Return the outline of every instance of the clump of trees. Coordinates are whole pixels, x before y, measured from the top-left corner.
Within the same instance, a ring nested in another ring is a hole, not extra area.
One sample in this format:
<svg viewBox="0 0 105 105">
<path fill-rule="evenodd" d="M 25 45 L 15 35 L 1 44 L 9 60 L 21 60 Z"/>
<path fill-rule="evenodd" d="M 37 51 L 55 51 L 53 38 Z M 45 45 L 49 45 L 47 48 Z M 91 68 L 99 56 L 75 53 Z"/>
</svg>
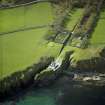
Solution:
<svg viewBox="0 0 105 105">
<path fill-rule="evenodd" d="M 4 78 L 1 80 L 0 81 L 0 101 L 6 98 L 7 98 L 7 96 L 13 95 L 17 92 L 31 85 L 34 81 L 34 76 L 38 73 L 42 71 L 42 70 L 47 68 L 50 63 L 51 63 L 54 58 L 52 57 L 42 57 L 39 62 L 40 63 L 34 64 L 31 66 L 26 68 L 26 69 L 22 71 L 18 70 L 20 71 L 14 73 L 9 76 Z"/>
<path fill-rule="evenodd" d="M 65 6 L 69 6 L 71 4 L 76 7 L 84 7 L 86 4 L 88 0 L 54 0 L 54 2 L 58 4 L 63 5 L 65 4 Z"/>
<path fill-rule="evenodd" d="M 49 31 L 48 32 L 47 36 L 46 34 L 46 39 L 49 40 L 50 40 L 54 41 L 58 35 L 58 34 L 62 33 L 65 29 L 67 20 L 69 20 L 70 16 L 70 12 L 73 8 L 73 6 L 71 0 L 55 0 L 53 1 L 54 3 L 52 5 L 53 8 L 55 8 L 54 15 L 55 15 L 53 24 Z"/>
<path fill-rule="evenodd" d="M 3 6 L 7 6 L 12 5 L 15 3 L 15 0 L 0 0 L 0 4 Z"/>
<path fill-rule="evenodd" d="M 24 3 L 28 3 L 33 1 L 37 1 L 35 0 L 0 0 L 0 5 L 4 7 L 8 7 L 12 5 L 16 5 Z"/>
</svg>

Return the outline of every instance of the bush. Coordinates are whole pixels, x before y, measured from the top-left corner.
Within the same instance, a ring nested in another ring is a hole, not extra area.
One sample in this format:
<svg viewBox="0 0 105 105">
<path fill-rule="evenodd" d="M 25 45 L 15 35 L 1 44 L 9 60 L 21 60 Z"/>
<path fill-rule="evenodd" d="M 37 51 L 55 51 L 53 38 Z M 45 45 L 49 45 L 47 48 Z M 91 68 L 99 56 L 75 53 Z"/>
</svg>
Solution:
<svg viewBox="0 0 105 105">
<path fill-rule="evenodd" d="M 46 58 L 48 57 L 42 57 L 39 62 L 40 63 L 35 64 L 30 67 L 28 67 L 24 70 L 22 71 L 16 72 L 9 76 L 4 78 L 5 79 L 0 80 L 0 99 L 4 98 L 2 97 L 7 97 L 7 95 L 12 95 L 17 91 L 25 88 L 29 86 L 33 83 L 34 79 L 34 76 L 38 73 L 42 71 L 44 69 L 50 64 L 53 59 L 52 57 Z"/>
</svg>

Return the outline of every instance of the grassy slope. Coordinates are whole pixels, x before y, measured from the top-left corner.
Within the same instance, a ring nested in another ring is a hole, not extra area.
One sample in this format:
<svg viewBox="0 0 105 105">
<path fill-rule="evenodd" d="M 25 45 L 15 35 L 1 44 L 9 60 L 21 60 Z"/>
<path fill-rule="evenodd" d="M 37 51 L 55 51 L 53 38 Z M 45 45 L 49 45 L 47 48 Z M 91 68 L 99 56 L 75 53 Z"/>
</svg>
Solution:
<svg viewBox="0 0 105 105">
<path fill-rule="evenodd" d="M 105 46 L 105 11 L 101 13 L 100 19 L 95 30 L 93 34 L 93 36 L 91 40 L 91 44 L 93 45 L 97 45 L 104 44 Z"/>
<path fill-rule="evenodd" d="M 12 73 L 17 71 L 22 70 L 28 66 L 33 64 L 34 63 L 39 61 L 40 57 L 45 56 L 57 56 L 58 52 L 59 53 L 61 46 L 61 45 L 53 43 L 54 42 L 46 43 L 48 42 L 44 40 L 44 36 L 47 32 L 48 31 L 48 27 L 46 28 L 39 29 L 35 30 L 32 30 L 20 32 L 15 33 L 6 35 L 7 36 L 0 36 L 0 78 L 2 78 Z M 25 21 L 24 18 L 24 12 L 23 7 L 13 8 L 15 9 L 0 10 L 0 14 L 2 18 L 0 18 L 0 22 L 3 24 L 0 24 L 0 32 L 13 30 L 24 26 L 24 20 L 25 22 L 25 26 L 30 26 L 35 25 L 35 26 L 47 24 L 52 23 L 53 19 L 53 15 L 49 3 L 38 3 L 40 4 L 36 4 L 29 6 L 28 5 L 25 11 L 26 13 Z"/>
<path fill-rule="evenodd" d="M 51 43 L 47 43 L 43 38 L 45 34 L 48 29 L 44 28 L 42 29 L 40 29 L 29 31 L 15 33 L 15 35 L 13 34 L 6 36 L 1 36 L 0 39 L 0 48 L 2 48 L 2 50 L 0 50 L 0 59 L 3 59 L 1 60 L 0 61 L 0 71 L 2 74 L 1 73 L 0 77 L 2 77 L 6 76 L 14 72 L 21 70 L 30 65 L 36 62 L 41 58 L 39 57 L 46 56 L 57 56 L 58 53 L 60 49 L 60 45 L 56 44 L 49 42 Z"/>
<path fill-rule="evenodd" d="M 74 52 L 71 57 L 72 58 L 72 62 L 75 63 L 80 60 L 91 59 L 92 57 L 96 57 L 100 56 L 99 53 L 99 51 L 100 53 L 102 49 L 105 45 L 105 10 L 103 13 L 102 11 L 100 18 L 99 22 L 98 22 L 94 32 L 93 31 L 92 37 L 90 41 L 90 43 L 91 43 L 87 49 L 82 49 L 68 46 L 67 45 L 60 56 L 62 58 L 64 57 L 65 53 L 65 52 L 70 51 L 74 51 Z M 81 16 L 78 14 L 81 14 L 79 10 L 76 14 L 74 13 L 76 15 Z M 76 23 L 76 20 L 79 18 L 74 18 L 74 19 Z M 70 23 L 71 25 L 71 27 L 74 22 L 72 24 L 72 22 Z"/>
<path fill-rule="evenodd" d="M 81 17 L 83 13 L 83 9 L 75 9 L 76 10 L 72 11 L 72 13 L 70 13 L 71 18 L 70 16 L 70 21 L 68 22 L 67 27 L 68 30 L 72 30 L 74 26 L 79 20 Z"/>
<path fill-rule="evenodd" d="M 37 26 L 51 24 L 51 23 L 53 20 L 52 13 L 52 9 L 50 5 L 50 3 L 37 3 L 39 4 L 35 4 L 23 7 L 19 7 L 10 9 L 0 10 L 0 32 L 5 32 L 17 29 L 24 28 L 22 27 Z"/>
<path fill-rule="evenodd" d="M 79 20 L 81 17 L 83 13 L 83 10 L 85 10 L 81 8 L 77 8 L 73 10 L 70 14 L 70 19 L 67 24 L 67 27 L 65 27 L 69 30 L 72 30 L 75 25 Z M 65 53 L 69 51 L 76 51 L 74 52 L 78 53 L 77 48 L 69 46 L 65 46 L 64 50 L 62 52 L 59 57 L 60 60 L 61 58 L 61 60 L 65 57 Z"/>
<path fill-rule="evenodd" d="M 89 48 L 85 49 L 72 48 L 75 50 L 75 51 L 73 55 L 72 56 L 73 60 L 72 58 L 72 61 L 76 61 L 86 59 L 90 59 L 91 57 L 95 57 L 99 56 L 99 54 L 104 46 L 105 46 L 105 11 L 101 13 L 100 20 L 98 22 L 94 32 L 93 31 L 92 37 L 90 41 L 91 46 L 90 44 Z"/>
<path fill-rule="evenodd" d="M 0 50 L 0 55 L 4 55 L 2 56 L 0 56 L 0 59 L 3 59 L 3 62 L 0 62 L 0 64 L 2 67 L 0 66 L 0 70 L 2 70 L 2 77 L 6 76 L 16 71 L 21 70 L 35 62 L 38 62 L 41 56 L 49 56 L 51 55 L 56 57 L 60 51 L 61 45 L 52 42 L 48 43 L 43 39 L 43 38 L 48 29 L 46 28 L 42 29 L 40 29 L 23 32 L 15 33 L 15 35 L 11 34 L 10 36 L 1 36 L 0 39 L 0 48 L 3 50 Z M 101 50 L 101 45 L 100 43 L 104 43 L 105 41 L 104 36 L 105 38 L 104 31 L 104 26 L 105 22 L 103 18 L 102 20 L 99 21 L 92 38 L 91 43 L 92 47 L 91 45 L 88 49 L 83 50 L 83 49 L 76 48 L 68 46 L 65 47 L 61 55 L 60 54 L 60 58 L 64 58 L 65 53 L 66 51 L 70 51 L 74 50 L 75 51 L 73 55 L 70 57 L 74 58 L 72 60 L 73 62 L 84 59 L 88 59 L 94 56 L 98 56 L 100 55 L 96 52 L 98 51 L 99 53 Z M 70 29 L 71 29 L 78 20 L 81 15 L 81 14 L 83 10 L 79 9 L 72 14 L 72 15 L 71 19 L 68 24 L 67 28 Z M 99 47 L 95 46 L 96 47 L 92 46 L 97 44 L 100 44 L 100 46 Z M 105 13 L 102 13 L 102 17 L 105 17 Z M 100 33 L 100 37 L 99 35 Z M 46 19 L 47 21 L 47 18 Z"/>
</svg>

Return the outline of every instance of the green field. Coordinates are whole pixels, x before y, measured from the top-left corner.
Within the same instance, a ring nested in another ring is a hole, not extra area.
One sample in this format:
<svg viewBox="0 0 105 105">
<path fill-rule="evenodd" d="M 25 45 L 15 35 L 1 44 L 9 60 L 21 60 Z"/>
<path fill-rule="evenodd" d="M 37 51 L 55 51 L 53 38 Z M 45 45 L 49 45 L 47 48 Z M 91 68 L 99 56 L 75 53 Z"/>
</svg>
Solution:
<svg viewBox="0 0 105 105">
<path fill-rule="evenodd" d="M 17 71 L 23 70 L 27 67 L 33 64 L 33 63 L 37 63 L 39 61 L 40 57 L 49 56 L 57 56 L 58 52 L 59 53 L 61 46 L 61 45 L 52 42 L 48 43 L 45 39 L 44 41 L 44 36 L 45 36 L 49 29 L 49 27 L 45 27 L 45 28 L 36 29 L 32 30 L 23 31 L 10 34 L 8 34 L 0 36 L 0 78 L 2 78 L 11 74 Z M 5 32 L 14 30 L 25 27 L 36 26 L 51 24 L 52 24 L 53 20 L 52 7 L 51 9 L 50 3 L 37 3 L 39 4 L 35 4 L 24 7 L 19 7 L 10 9 L 0 10 L 0 32 Z"/>
<path fill-rule="evenodd" d="M 48 2 L 44 3 L 40 3 L 29 5 L 30 6 L 19 7 L 8 9 L 0 10 L 0 33 L 2 32 L 6 32 L 22 28 L 30 27 L 34 26 L 38 26 L 50 24 L 52 23 L 53 19 L 52 9 L 50 3 L 46 3 Z"/>
<path fill-rule="evenodd" d="M 92 35 L 91 44 L 94 45 L 99 45 L 104 44 L 105 46 L 105 12 L 104 10 L 101 14 L 100 18 L 95 29 L 95 30 Z"/>
<path fill-rule="evenodd" d="M 67 28 L 68 30 L 72 30 L 75 25 L 80 19 L 83 13 L 83 10 L 85 9 L 77 8 L 79 9 L 74 9 L 70 14 L 70 19 L 68 23 L 67 24 Z"/>
<path fill-rule="evenodd" d="M 63 52 L 62 53 L 61 58 L 64 57 L 66 51 L 74 51 L 74 52 L 71 57 L 72 58 L 72 62 L 75 64 L 77 61 L 82 60 L 91 59 L 93 57 L 97 57 L 101 56 L 99 54 L 101 51 L 104 46 L 105 48 L 105 11 L 103 12 L 102 12 L 99 20 L 94 31 L 90 40 L 90 44 L 88 48 L 84 49 L 82 49 L 74 47 L 66 46 Z M 74 23 L 73 21 L 77 22 L 75 21 L 78 20 L 78 17 L 73 16 L 75 17 L 71 23 L 70 22 L 68 23 L 72 25 L 68 25 L 71 27 Z M 81 12 L 80 14 L 80 10 L 77 11 L 79 12 L 74 12 L 74 15 L 80 16 Z"/>
<path fill-rule="evenodd" d="M 59 52 L 62 46 L 63 45 L 52 42 L 47 42 L 44 37 L 45 37 L 49 29 L 49 27 L 45 27 L 45 28 L 36 29 L 18 32 L 10 34 L 0 36 L 0 78 L 1 78 L 5 77 L 17 71 L 19 71 L 23 70 L 27 67 L 33 64 L 33 63 L 37 63 L 40 59 L 42 57 L 47 56 L 51 56 L 58 57 Z M 36 4 L 25 7 L 25 11 L 24 11 L 24 7 L 20 7 L 11 9 L 0 10 L 0 14 L 2 18 L 0 18 L 0 20 L 2 24 L 0 24 L 0 32 L 5 32 L 21 28 L 26 27 L 43 25 L 48 24 L 52 24 L 53 20 L 53 15 L 51 7 L 49 3 L 38 3 L 40 4 Z M 63 59 L 67 51 L 74 51 L 74 52 L 71 57 L 72 58 L 72 62 L 75 62 L 79 60 L 88 59 L 94 56 L 99 56 L 99 52 L 100 52 L 103 45 L 105 45 L 105 33 L 104 29 L 105 21 L 105 12 L 102 12 L 100 18 L 100 19 L 96 27 L 94 33 L 93 31 L 92 37 L 90 41 L 91 45 L 89 45 L 89 48 L 85 49 L 81 49 L 69 46 L 66 46 L 63 51 L 59 57 L 59 58 Z M 67 28 L 68 30 L 72 30 L 73 26 L 78 22 L 82 15 L 83 11 L 83 9 L 74 9 L 76 10 L 72 11 L 69 22 L 68 21 Z M 25 19 L 24 16 L 24 12 L 27 12 L 25 14 Z M 96 46 L 94 45 L 99 45 L 101 46 Z"/>
<path fill-rule="evenodd" d="M 57 56 L 61 47 L 61 45 L 52 43 L 53 42 L 48 43 L 43 38 L 46 33 L 48 29 L 47 28 L 43 28 L 43 29 L 32 30 L 30 31 L 20 32 L 6 36 L 1 36 L 0 39 L 0 60 L 0 73 L 1 73 L 0 77 L 3 77 L 9 75 L 14 72 L 25 69 L 25 68 L 34 63 L 37 63 L 39 61 L 40 57 L 47 56 Z"/>
</svg>

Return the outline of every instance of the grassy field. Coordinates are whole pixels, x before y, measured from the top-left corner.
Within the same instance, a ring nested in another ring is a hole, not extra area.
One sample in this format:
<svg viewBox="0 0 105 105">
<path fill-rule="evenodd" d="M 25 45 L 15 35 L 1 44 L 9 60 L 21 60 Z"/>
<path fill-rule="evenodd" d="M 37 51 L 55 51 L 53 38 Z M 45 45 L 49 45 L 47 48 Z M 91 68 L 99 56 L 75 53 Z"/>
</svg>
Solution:
<svg viewBox="0 0 105 105">
<path fill-rule="evenodd" d="M 99 55 L 99 51 L 100 53 L 104 45 L 103 46 L 103 42 L 105 45 L 105 30 L 104 32 L 105 19 L 103 19 L 103 17 L 105 18 L 105 14 L 103 11 L 100 18 L 100 19 L 95 29 L 95 30 L 92 35 L 91 42 L 90 40 L 91 45 L 89 45 L 89 47 L 85 49 L 78 48 L 70 46 L 65 46 L 64 50 L 63 51 L 59 57 L 61 59 L 63 59 L 65 57 L 65 53 L 68 51 L 74 51 L 74 52 L 71 57 L 72 58 L 72 62 L 75 63 L 80 60 L 91 59 L 93 57 L 97 57 L 101 56 Z M 68 30 L 71 30 L 76 23 L 78 22 L 81 17 L 83 13 L 83 9 L 76 9 L 73 11 L 72 12 L 70 19 L 70 20 L 67 25 Z M 98 46 L 95 46 L 96 43 Z"/>
<path fill-rule="evenodd" d="M 51 56 L 58 57 L 58 55 L 62 45 L 57 43 L 51 42 L 48 43 L 44 38 L 49 29 L 47 26 L 46 28 L 42 28 L 40 29 L 23 31 L 10 34 L 4 36 L 0 36 L 0 79 L 9 75 L 17 71 L 23 70 L 28 66 L 32 65 L 33 63 L 37 63 L 42 56 Z M 53 15 L 51 10 L 51 6 L 47 3 L 39 3 L 41 4 L 36 4 L 29 6 L 26 7 L 25 11 L 24 11 L 24 7 L 20 7 L 8 10 L 5 10 L 1 11 L 0 9 L 0 14 L 2 18 L 0 18 L 0 22 L 2 23 L 0 26 L 0 32 L 9 31 L 19 28 L 24 27 L 24 26 L 27 27 L 35 25 L 38 26 L 38 25 L 51 24 L 53 21 Z M 69 46 L 66 46 L 63 51 L 59 57 L 61 59 L 63 59 L 67 51 L 74 51 L 74 52 L 71 57 L 72 58 L 72 62 L 75 62 L 79 60 L 88 59 L 94 56 L 99 56 L 99 51 L 100 53 L 101 49 L 105 44 L 105 33 L 104 29 L 105 21 L 105 12 L 102 12 L 100 19 L 94 32 L 93 33 L 91 40 L 90 39 L 91 45 L 86 49 L 81 49 Z M 83 12 L 83 9 L 76 9 L 76 10 L 72 12 L 70 19 L 70 20 L 67 25 L 67 29 L 72 30 L 72 29 L 76 22 L 77 23 L 81 16 Z M 24 17 L 24 12 L 26 11 L 25 18 Z M 99 46 L 94 46 L 97 45 Z M 8 20 L 9 18 L 9 22 Z"/>
<path fill-rule="evenodd" d="M 92 35 L 92 38 L 91 38 L 89 47 L 85 49 L 75 48 L 77 47 L 66 46 L 63 51 L 61 55 L 60 56 L 61 59 L 64 58 L 65 54 L 65 52 L 70 51 L 74 51 L 74 52 L 71 57 L 72 58 L 72 62 L 75 64 L 76 62 L 80 60 L 91 59 L 93 57 L 97 57 L 101 56 L 99 54 L 102 50 L 103 47 L 105 47 L 105 11 L 101 13 L 100 19 L 97 24 L 97 25 Z M 73 21 L 75 21 L 78 20 L 78 17 L 73 16 L 75 17 L 73 20 L 72 19 L 70 20 L 71 22 L 68 23 L 72 25 L 68 25 L 71 27 L 76 22 L 73 22 Z M 77 11 L 79 12 L 76 12 L 73 14 L 78 16 L 80 13 L 79 14 L 80 10 Z"/>
<path fill-rule="evenodd" d="M 45 38 L 43 38 L 46 33 L 48 29 L 46 28 L 42 28 L 44 29 L 39 29 L 35 30 L 27 31 L 20 32 L 6 36 L 1 36 L 0 39 L 0 70 L 0 78 L 4 77 L 11 74 L 12 73 L 17 71 L 22 70 L 26 67 L 33 64 L 33 63 L 37 63 L 39 61 L 40 57 L 45 56 L 54 56 L 56 57 L 60 50 L 61 46 L 61 45 L 53 43 L 54 42 L 46 43 L 48 42 L 43 39 Z"/>
<path fill-rule="evenodd" d="M 70 12 L 70 17 L 71 15 L 70 19 L 69 23 L 68 21 L 67 28 L 68 30 L 72 30 L 74 26 L 80 19 L 83 13 L 83 9 L 79 8 L 78 9 L 74 9 L 74 12 L 73 10 L 71 14 Z"/>
<path fill-rule="evenodd" d="M 101 14 L 99 22 L 98 22 L 94 32 L 93 31 L 91 42 L 92 45 L 99 45 L 104 44 L 105 46 L 105 12 L 104 10 Z"/>
<path fill-rule="evenodd" d="M 23 31 L 10 34 L 2 36 L 0 36 L 0 79 L 9 75 L 12 73 L 17 72 L 15 71 L 23 70 L 27 67 L 33 64 L 33 63 L 37 63 L 39 61 L 40 57 L 49 56 L 57 56 L 60 50 L 61 46 L 61 45 L 52 42 L 48 43 L 45 39 L 44 41 L 44 36 L 45 36 L 49 28 L 47 27 L 45 28 Z M 0 10 L 0 33 L 3 32 L 11 31 L 17 29 L 25 27 L 36 26 L 51 24 L 53 21 L 53 16 L 52 9 L 49 3 L 37 3 L 39 4 L 35 4 L 24 7 L 20 7 L 11 9 Z"/>
<path fill-rule="evenodd" d="M 2 10 L 1 8 L 0 13 L 0 32 L 5 32 L 14 30 L 26 27 L 35 26 L 45 25 L 50 24 L 52 23 L 53 19 L 52 9 L 50 3 L 46 3 L 48 2 L 44 3 L 40 3 L 34 4 L 27 6 L 23 7 L 19 7 L 10 9 L 6 9 Z"/>
</svg>

